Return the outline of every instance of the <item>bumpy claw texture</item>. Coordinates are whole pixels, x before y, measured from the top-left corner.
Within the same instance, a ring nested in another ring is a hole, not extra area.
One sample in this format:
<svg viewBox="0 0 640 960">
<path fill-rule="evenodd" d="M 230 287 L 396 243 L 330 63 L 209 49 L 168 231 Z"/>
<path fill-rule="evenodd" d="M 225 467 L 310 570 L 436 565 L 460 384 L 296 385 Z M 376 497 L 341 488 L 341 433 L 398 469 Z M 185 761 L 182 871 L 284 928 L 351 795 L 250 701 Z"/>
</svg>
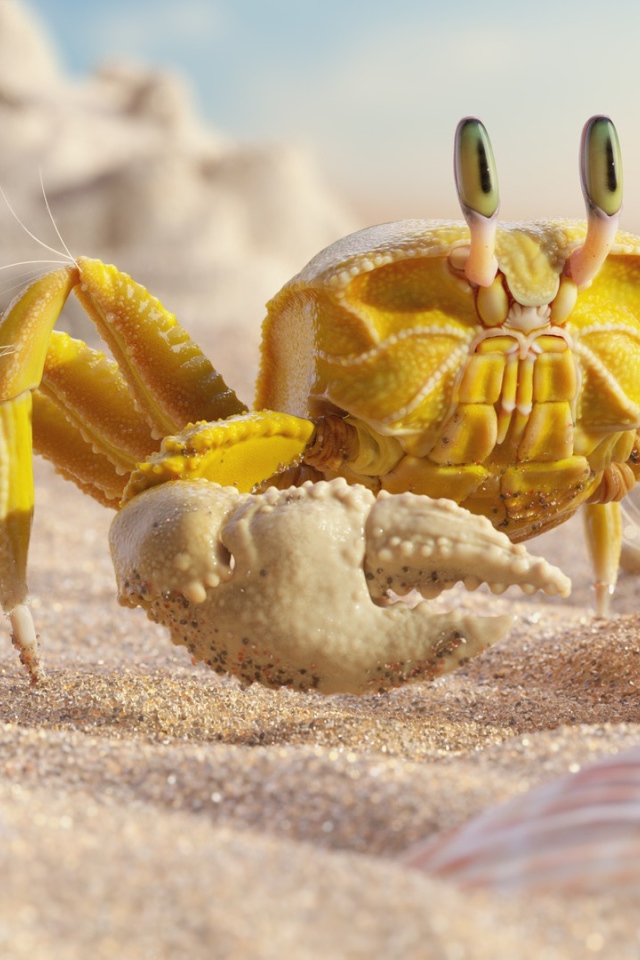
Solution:
<svg viewBox="0 0 640 960">
<path fill-rule="evenodd" d="M 375 498 L 369 490 L 340 479 L 250 495 L 203 480 L 170 482 L 144 492 L 125 505 L 112 524 L 111 545 L 122 604 L 143 607 L 150 618 L 169 627 L 173 642 L 184 646 L 218 672 L 231 672 L 245 682 L 333 692 L 376 692 L 411 680 L 430 679 L 458 666 L 500 638 L 512 624 L 512 616 L 484 618 L 453 612 L 435 615 L 424 601 L 412 608 L 401 602 L 391 603 L 390 591 L 401 594 L 416 588 L 429 598 L 462 579 L 470 589 L 487 579 L 496 592 L 516 582 L 524 589 L 566 594 L 570 583 L 560 571 L 513 544 L 486 521 L 451 503 L 408 494 Z"/>
</svg>

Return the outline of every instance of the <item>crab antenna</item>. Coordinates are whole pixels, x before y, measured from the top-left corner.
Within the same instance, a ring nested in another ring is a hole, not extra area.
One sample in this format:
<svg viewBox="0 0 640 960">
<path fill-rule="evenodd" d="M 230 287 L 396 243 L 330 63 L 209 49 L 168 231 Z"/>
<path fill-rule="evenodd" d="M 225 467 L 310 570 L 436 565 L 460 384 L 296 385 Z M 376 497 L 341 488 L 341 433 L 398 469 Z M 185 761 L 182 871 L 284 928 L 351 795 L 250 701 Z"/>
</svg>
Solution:
<svg viewBox="0 0 640 960">
<path fill-rule="evenodd" d="M 489 137 L 483 124 L 477 118 L 467 117 L 460 121 L 455 134 L 454 167 L 457 191 L 462 211 L 471 233 L 471 241 L 469 255 L 464 268 L 467 280 L 480 286 L 490 286 L 496 276 L 498 265 L 494 252 L 499 200 L 496 165 Z"/>
<path fill-rule="evenodd" d="M 583 245 L 575 250 L 568 259 L 565 270 L 579 288 L 587 285 L 595 277 L 608 255 L 616 234 L 622 201 L 622 169 L 620 148 L 616 130 L 611 120 L 605 116 L 594 116 L 584 125 L 580 148 L 580 166 L 581 184 L 586 206 L 587 220 L 587 234 Z"/>
</svg>

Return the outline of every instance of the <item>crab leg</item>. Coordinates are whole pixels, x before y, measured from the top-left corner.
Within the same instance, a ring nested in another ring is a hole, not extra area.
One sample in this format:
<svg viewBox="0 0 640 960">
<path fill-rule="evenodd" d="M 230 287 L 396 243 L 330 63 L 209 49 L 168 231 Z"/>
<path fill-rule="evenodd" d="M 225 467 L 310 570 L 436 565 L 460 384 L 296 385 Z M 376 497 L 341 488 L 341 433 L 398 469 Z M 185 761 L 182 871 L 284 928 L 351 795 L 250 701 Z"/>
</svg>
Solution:
<svg viewBox="0 0 640 960">
<path fill-rule="evenodd" d="M 116 360 L 136 401 L 148 416 L 156 438 L 161 438 L 197 420 L 218 420 L 246 412 L 246 406 L 241 403 L 172 314 L 166 311 L 160 302 L 127 275 L 100 261 L 82 257 L 77 259 L 80 281 L 75 293 Z"/>
<path fill-rule="evenodd" d="M 622 549 L 622 527 L 621 504 L 617 500 L 612 502 L 586 504 L 583 512 L 586 538 L 595 576 L 596 615 L 605 618 L 609 616 L 610 600 L 616 585 Z"/>
<path fill-rule="evenodd" d="M 14 642 L 20 651 L 21 659 L 35 681 L 40 675 L 36 636 L 30 611 L 26 605 L 27 595 L 26 565 L 34 501 L 31 422 L 32 392 L 40 382 L 50 333 L 72 288 L 78 281 L 77 271 L 71 267 L 61 269 L 36 282 L 9 308 L 0 327 L 0 604 L 10 617 Z"/>
<path fill-rule="evenodd" d="M 62 416 L 80 432 L 85 441 L 108 458 L 119 474 L 129 473 L 138 462 L 157 449 L 158 444 L 152 437 L 148 420 L 134 405 L 125 380 L 116 363 L 99 351 L 61 332 L 53 330 L 50 337 L 39 393 L 50 400 L 59 410 Z"/>
<path fill-rule="evenodd" d="M 308 420 L 269 411 L 249 413 L 172 315 L 140 285 L 114 267 L 86 258 L 79 258 L 80 283 L 74 291 L 113 353 L 130 392 L 150 423 L 152 435 L 156 439 L 166 437 L 160 456 L 139 466 L 144 472 L 143 487 L 192 471 L 192 476 L 204 476 L 222 484 L 232 483 L 247 491 L 297 462 L 314 432 L 314 425 Z M 138 490 L 136 469 L 128 496 Z M 200 454 L 205 446 L 207 452 L 205 471 Z M 147 450 L 136 459 L 141 460 L 151 451 Z"/>
<path fill-rule="evenodd" d="M 74 266 L 65 267 L 35 281 L 8 309 L 0 323 L 0 603 L 11 619 L 14 641 L 34 680 L 40 676 L 36 636 L 27 601 L 26 566 L 34 499 L 32 465 L 32 410 L 37 451 L 51 458 L 60 471 L 101 502 L 116 507 L 129 475 L 157 446 L 157 439 L 201 418 L 226 421 L 210 445 L 218 443 L 217 464 L 209 462 L 215 475 L 225 476 L 224 463 L 246 460 L 249 489 L 297 460 L 314 429 L 311 423 L 264 412 L 251 415 L 171 314 L 141 286 L 114 267 L 81 257 Z M 83 343 L 52 330 L 72 288 L 116 357 L 116 364 Z"/>
<path fill-rule="evenodd" d="M 65 267 L 37 280 L 9 307 L 0 325 L 0 603 L 11 619 L 14 641 L 34 680 L 40 675 L 35 631 L 27 605 L 26 566 L 34 499 L 32 465 L 32 394 L 46 374 L 42 392 L 53 399 L 91 445 L 103 450 L 114 465 L 114 472 L 129 472 L 139 458 L 154 448 L 148 434 L 168 424 L 181 427 L 192 411 L 183 397 L 194 397 L 197 404 L 206 392 L 205 414 L 223 415 L 245 409 L 171 315 L 165 313 L 157 301 L 115 269 L 82 258 L 75 267 Z M 116 355 L 121 355 L 128 382 L 137 386 L 136 398 L 143 406 L 161 413 L 151 417 L 151 428 L 134 412 L 125 416 L 124 381 L 102 356 L 67 338 L 55 336 L 47 359 L 53 328 L 72 289 L 77 288 L 102 333 L 114 331 L 108 339 Z M 40 417 L 39 435 L 46 434 L 45 420 L 51 425 L 53 410 L 38 402 L 36 417 Z M 76 443 L 63 455 L 70 467 L 73 460 L 86 460 L 86 449 Z M 131 373 L 145 342 L 151 356 L 139 375 Z M 174 374 L 177 384 L 170 389 L 166 385 Z M 54 453 L 52 435 L 46 442 Z M 56 415 L 57 427 L 61 428 L 61 417 Z"/>
<path fill-rule="evenodd" d="M 127 475 L 116 471 L 113 462 L 84 439 L 80 431 L 54 402 L 39 391 L 33 393 L 33 443 L 35 452 L 54 463 L 58 473 L 75 483 L 79 488 L 105 506 L 117 509 L 127 481 Z"/>
<path fill-rule="evenodd" d="M 260 411 L 233 417 L 219 423 L 198 423 L 188 427 L 178 435 L 165 438 L 157 454 L 153 454 L 133 471 L 123 496 L 125 501 L 147 488 L 171 480 L 204 478 L 224 486 L 233 486 L 241 492 L 250 492 L 264 481 L 281 473 L 283 469 L 299 462 L 316 429 L 312 421 L 272 411 Z"/>
</svg>

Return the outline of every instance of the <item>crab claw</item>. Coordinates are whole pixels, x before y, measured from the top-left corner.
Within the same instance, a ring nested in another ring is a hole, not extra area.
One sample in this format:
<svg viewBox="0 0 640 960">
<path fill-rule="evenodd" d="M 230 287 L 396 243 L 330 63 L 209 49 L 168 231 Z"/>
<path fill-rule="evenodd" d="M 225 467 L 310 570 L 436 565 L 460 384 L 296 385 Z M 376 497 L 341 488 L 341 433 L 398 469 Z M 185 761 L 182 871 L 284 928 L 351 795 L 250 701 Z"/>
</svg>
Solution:
<svg viewBox="0 0 640 960">
<path fill-rule="evenodd" d="M 325 692 L 374 692 L 413 680 L 433 678 L 467 661 L 503 635 L 514 621 L 511 616 L 481 618 L 456 611 L 435 615 L 424 601 L 412 608 L 402 603 L 389 604 L 386 589 L 405 592 L 416 587 L 430 596 L 460 577 L 480 581 L 479 573 L 486 569 L 494 586 L 518 583 L 525 588 L 567 593 L 569 581 L 552 566 L 530 557 L 522 547 L 514 546 L 487 522 L 450 503 L 413 495 L 387 496 L 377 500 L 369 490 L 338 479 L 285 490 L 272 488 L 259 495 L 246 494 L 202 480 L 167 483 L 149 489 L 126 504 L 112 523 L 111 544 L 121 604 L 144 607 L 150 618 L 169 627 L 173 640 L 218 671 L 233 673 L 243 681 Z"/>
<path fill-rule="evenodd" d="M 550 595 L 569 595 L 571 580 L 543 559 L 531 556 L 522 544 L 514 544 L 485 518 L 473 515 L 450 500 L 436 500 L 410 493 L 395 495 L 382 492 L 370 512 L 365 529 L 366 550 L 365 569 L 372 597 L 382 600 L 392 592 L 401 596 L 417 589 L 428 600 L 462 581 L 469 590 L 474 590 L 484 581 L 495 594 L 503 593 L 509 585 L 519 585 L 522 591 L 531 594 L 540 589 Z"/>
</svg>

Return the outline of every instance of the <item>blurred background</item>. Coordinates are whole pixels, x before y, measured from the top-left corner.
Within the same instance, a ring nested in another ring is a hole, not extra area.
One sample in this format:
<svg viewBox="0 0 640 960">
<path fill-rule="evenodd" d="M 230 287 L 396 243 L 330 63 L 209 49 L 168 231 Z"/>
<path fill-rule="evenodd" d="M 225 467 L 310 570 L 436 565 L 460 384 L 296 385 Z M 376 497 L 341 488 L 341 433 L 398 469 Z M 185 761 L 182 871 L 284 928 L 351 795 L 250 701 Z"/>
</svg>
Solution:
<svg viewBox="0 0 640 960">
<path fill-rule="evenodd" d="M 578 173 L 578 145 L 582 124 L 593 113 L 609 113 L 617 124 L 626 165 L 624 228 L 640 231 L 640 117 L 638 113 L 640 7 L 635 0 L 610 0 L 606 7 L 591 0 L 538 0 L 534 3 L 407 0 L 304 0 L 110 0 L 95 5 L 80 0 L 0 0 L 0 182 L 18 215 L 38 237 L 60 249 L 41 194 L 40 171 L 57 225 L 71 251 L 110 259 L 148 285 L 200 336 L 211 355 L 224 351 L 227 373 L 250 390 L 264 302 L 319 249 L 346 233 L 373 222 L 406 217 L 459 217 L 452 173 L 452 137 L 460 116 L 478 114 L 489 128 L 498 164 L 504 219 L 583 215 Z M 52 254 L 37 249 L 5 208 L 0 213 L 0 254 L 4 263 Z"/>
</svg>

